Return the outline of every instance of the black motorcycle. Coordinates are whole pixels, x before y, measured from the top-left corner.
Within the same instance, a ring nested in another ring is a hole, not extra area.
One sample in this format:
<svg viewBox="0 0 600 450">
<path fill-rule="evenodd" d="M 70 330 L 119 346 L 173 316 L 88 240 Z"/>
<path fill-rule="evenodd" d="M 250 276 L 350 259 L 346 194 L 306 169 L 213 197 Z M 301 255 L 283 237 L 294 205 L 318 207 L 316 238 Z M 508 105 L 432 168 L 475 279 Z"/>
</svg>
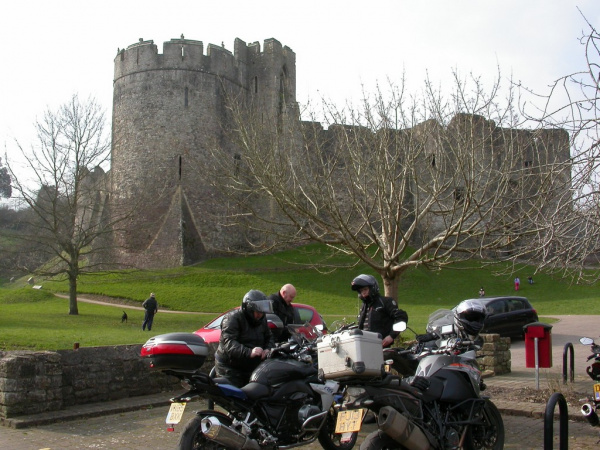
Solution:
<svg viewBox="0 0 600 450">
<path fill-rule="evenodd" d="M 590 346 L 592 354 L 588 356 L 587 361 L 594 360 L 586 369 L 588 376 L 595 381 L 593 388 L 593 395 L 587 398 L 586 401 L 581 408 L 581 412 L 592 426 L 596 427 L 600 426 L 600 420 L 598 416 L 598 412 L 600 408 L 600 345 L 596 344 L 592 338 L 587 337 L 583 337 L 579 340 L 581 344 Z"/>
<path fill-rule="evenodd" d="M 361 446 L 361 450 L 404 449 L 502 449 L 504 445 L 504 428 L 502 418 L 496 406 L 481 393 L 485 388 L 476 358 L 477 335 L 466 335 L 454 325 L 454 311 L 447 310 L 442 314 L 437 313 L 446 323 L 434 328 L 415 343 L 411 356 L 418 362 L 413 376 L 405 377 L 390 374 L 379 381 L 372 380 L 361 385 L 355 384 L 347 387 L 342 409 L 350 410 L 370 410 L 377 414 L 378 430 L 368 435 Z"/>
<path fill-rule="evenodd" d="M 340 386 L 336 381 L 319 379 L 316 364 L 316 344 L 310 341 L 295 328 L 291 327 L 292 339 L 271 351 L 269 358 L 262 362 L 252 374 L 249 384 L 241 388 L 231 385 L 226 378 L 214 378 L 197 370 L 203 363 L 208 351 L 202 338 L 189 333 L 174 333 L 157 336 L 148 340 L 142 349 L 142 356 L 150 358 L 154 367 L 179 378 L 189 391 L 173 399 L 166 422 L 172 426 L 179 422 L 187 403 L 203 398 L 220 408 L 196 411 L 194 416 L 184 427 L 179 440 L 178 449 L 285 449 L 305 445 L 318 440 L 322 447 L 329 450 L 350 450 L 356 443 L 357 433 L 335 434 L 338 404 L 342 397 Z"/>
</svg>

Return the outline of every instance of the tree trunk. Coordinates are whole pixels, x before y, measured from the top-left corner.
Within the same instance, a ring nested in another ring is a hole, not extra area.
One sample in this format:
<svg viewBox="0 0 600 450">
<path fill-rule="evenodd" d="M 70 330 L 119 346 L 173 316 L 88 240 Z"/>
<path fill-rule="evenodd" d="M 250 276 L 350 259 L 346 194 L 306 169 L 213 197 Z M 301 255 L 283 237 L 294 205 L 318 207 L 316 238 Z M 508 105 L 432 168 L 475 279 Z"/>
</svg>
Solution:
<svg viewBox="0 0 600 450">
<path fill-rule="evenodd" d="M 77 277 L 69 273 L 69 315 L 78 315 L 77 294 Z"/>
<path fill-rule="evenodd" d="M 384 295 L 387 297 L 391 297 L 398 301 L 398 289 L 399 285 L 400 277 L 397 275 L 392 278 L 382 275 L 383 280 L 384 284 Z"/>
</svg>

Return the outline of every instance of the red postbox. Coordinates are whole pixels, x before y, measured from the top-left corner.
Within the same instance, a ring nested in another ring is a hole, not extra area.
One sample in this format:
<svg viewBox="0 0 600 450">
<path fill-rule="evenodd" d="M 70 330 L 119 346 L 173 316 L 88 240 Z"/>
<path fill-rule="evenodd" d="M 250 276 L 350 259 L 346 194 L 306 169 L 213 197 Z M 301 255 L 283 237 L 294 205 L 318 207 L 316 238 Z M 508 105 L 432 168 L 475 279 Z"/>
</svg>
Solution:
<svg viewBox="0 0 600 450">
<path fill-rule="evenodd" d="M 534 322 L 524 326 L 525 344 L 525 350 L 526 368 L 536 368 L 535 359 L 536 347 L 537 345 L 538 359 L 538 368 L 548 368 L 552 367 L 552 352 L 551 333 L 552 325 L 538 322 Z"/>
</svg>

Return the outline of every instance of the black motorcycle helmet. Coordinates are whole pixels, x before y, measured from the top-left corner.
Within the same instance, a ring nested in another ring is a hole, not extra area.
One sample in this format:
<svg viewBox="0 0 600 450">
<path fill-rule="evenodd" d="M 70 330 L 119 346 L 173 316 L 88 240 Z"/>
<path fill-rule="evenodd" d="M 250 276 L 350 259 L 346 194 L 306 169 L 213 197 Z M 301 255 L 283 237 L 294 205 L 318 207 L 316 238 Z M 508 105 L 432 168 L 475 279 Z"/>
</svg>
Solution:
<svg viewBox="0 0 600 450">
<path fill-rule="evenodd" d="M 259 322 L 254 318 L 254 312 L 259 312 L 264 314 L 269 313 L 273 313 L 272 301 L 268 300 L 266 296 L 262 291 L 258 290 L 250 290 L 244 295 L 241 307 L 244 312 L 248 318 L 253 323 Z"/>
<path fill-rule="evenodd" d="M 472 336 L 477 336 L 483 328 L 485 318 L 487 317 L 487 313 L 485 307 L 478 302 L 471 300 L 463 300 L 454 310 L 454 323 L 458 330 L 467 335 Z"/>
<path fill-rule="evenodd" d="M 360 300 L 367 301 L 371 301 L 375 299 L 379 294 L 379 286 L 374 276 L 365 274 L 361 274 L 352 280 L 351 289 L 355 291 L 359 291 L 365 287 L 369 287 L 369 292 L 368 297 L 364 298 L 359 293 L 358 296 Z"/>
</svg>

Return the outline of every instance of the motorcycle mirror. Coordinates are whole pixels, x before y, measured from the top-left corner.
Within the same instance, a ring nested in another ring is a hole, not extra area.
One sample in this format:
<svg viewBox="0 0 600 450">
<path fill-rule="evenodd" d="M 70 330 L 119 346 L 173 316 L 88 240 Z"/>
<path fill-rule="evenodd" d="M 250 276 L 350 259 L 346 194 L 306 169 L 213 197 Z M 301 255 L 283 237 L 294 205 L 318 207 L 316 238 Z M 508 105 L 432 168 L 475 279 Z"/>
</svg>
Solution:
<svg viewBox="0 0 600 450">
<path fill-rule="evenodd" d="M 402 332 L 406 330 L 407 326 L 406 322 L 402 321 L 400 322 L 398 322 L 393 325 L 393 331 Z"/>
<path fill-rule="evenodd" d="M 594 340 L 591 338 L 587 337 L 583 337 L 581 338 L 580 339 L 580 343 L 584 345 L 592 345 L 594 344 Z"/>
</svg>

